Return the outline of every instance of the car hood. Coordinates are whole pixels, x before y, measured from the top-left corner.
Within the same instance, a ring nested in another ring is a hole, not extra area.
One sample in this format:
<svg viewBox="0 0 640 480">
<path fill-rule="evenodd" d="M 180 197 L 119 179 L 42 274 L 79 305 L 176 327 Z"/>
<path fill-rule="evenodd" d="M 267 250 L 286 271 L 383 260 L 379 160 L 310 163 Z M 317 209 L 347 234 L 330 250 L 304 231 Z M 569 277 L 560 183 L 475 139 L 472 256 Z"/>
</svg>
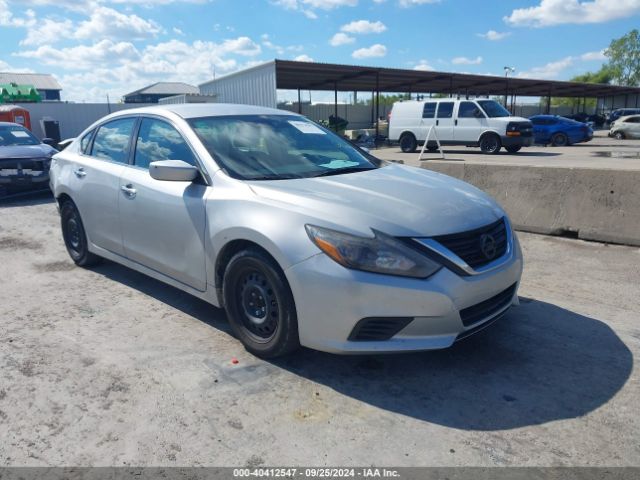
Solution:
<svg viewBox="0 0 640 480">
<path fill-rule="evenodd" d="M 392 164 L 381 168 L 363 172 L 316 178 L 270 181 L 257 181 L 247 182 L 255 193 L 265 201 L 294 211 L 306 217 L 307 222 L 370 236 L 372 228 L 394 236 L 432 236 L 469 230 L 491 223 L 504 216 L 503 210 L 488 196 L 473 186 L 448 176 L 424 169 Z"/>
<path fill-rule="evenodd" d="M 0 159 L 9 158 L 39 158 L 51 156 L 52 154 L 56 153 L 56 150 L 45 144 L 41 144 L 37 145 L 26 145 L 4 146 L 0 146 Z"/>
</svg>

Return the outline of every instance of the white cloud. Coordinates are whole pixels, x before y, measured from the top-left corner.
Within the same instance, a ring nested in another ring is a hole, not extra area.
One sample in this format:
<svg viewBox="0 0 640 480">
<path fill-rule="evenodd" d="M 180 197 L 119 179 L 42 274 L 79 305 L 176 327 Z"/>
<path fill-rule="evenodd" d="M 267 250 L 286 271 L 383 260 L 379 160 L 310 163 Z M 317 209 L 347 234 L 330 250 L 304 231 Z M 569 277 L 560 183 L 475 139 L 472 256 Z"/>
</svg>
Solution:
<svg viewBox="0 0 640 480">
<path fill-rule="evenodd" d="M 273 3 L 286 9 L 300 11 L 309 18 L 315 19 L 318 17 L 314 10 L 324 10 L 326 11 L 342 7 L 354 7 L 358 4 L 358 0 L 274 0 Z"/>
<path fill-rule="evenodd" d="M 6 62 L 1 60 L 0 61 L 0 71 L 5 72 L 26 73 L 33 73 L 33 70 L 26 68 L 22 68 L 14 67 Z"/>
<path fill-rule="evenodd" d="M 374 44 L 372 46 L 355 50 L 352 54 L 352 57 L 358 59 L 377 57 L 383 57 L 387 54 L 387 49 L 384 45 L 380 44 Z"/>
<path fill-rule="evenodd" d="M 28 46 L 32 45 L 51 44 L 61 39 L 68 38 L 73 32 L 75 27 L 70 19 L 63 18 L 57 19 L 46 18 L 39 21 L 27 29 L 27 35 L 19 44 Z"/>
<path fill-rule="evenodd" d="M 294 59 L 295 61 L 306 62 L 313 62 L 314 60 L 313 58 L 305 54 L 301 54 L 303 55 L 296 56 Z"/>
<path fill-rule="evenodd" d="M 581 55 L 580 59 L 584 61 L 603 61 L 607 60 L 607 58 L 604 53 L 604 50 L 600 50 L 598 51 L 588 52 Z"/>
<path fill-rule="evenodd" d="M 180 28 L 174 27 L 173 26 L 172 30 L 174 33 L 180 36 L 184 36 L 185 35 L 183 31 Z"/>
<path fill-rule="evenodd" d="M 42 64 L 77 70 L 80 69 L 91 69 L 106 64 L 116 64 L 139 59 L 139 52 L 130 42 L 121 42 L 115 43 L 110 40 L 103 40 L 90 46 L 82 45 L 58 49 L 48 45 L 41 46 L 34 50 L 25 51 L 14 54 L 15 56 L 38 60 Z"/>
<path fill-rule="evenodd" d="M 344 25 L 339 29 L 344 32 L 355 34 L 364 34 L 381 33 L 387 30 L 387 27 L 383 23 L 379 21 L 373 22 L 366 20 L 360 20 L 354 21 Z"/>
<path fill-rule="evenodd" d="M 152 38 L 162 31 L 162 27 L 152 20 L 146 20 L 134 14 L 128 15 L 107 7 L 97 7 L 92 10 L 90 16 L 89 20 L 80 22 L 73 36 L 78 39 L 90 39 L 101 38 L 129 40 L 142 40 Z"/>
<path fill-rule="evenodd" d="M 424 60 L 420 60 L 413 68 L 414 70 L 421 71 L 431 71 L 435 69 L 430 65 L 428 61 Z"/>
<path fill-rule="evenodd" d="M 225 53 L 231 53 L 246 56 L 252 56 L 259 55 L 261 51 L 260 45 L 254 42 L 248 37 L 243 36 L 233 39 L 225 40 L 221 46 L 221 50 Z"/>
<path fill-rule="evenodd" d="M 451 63 L 457 65 L 478 65 L 482 63 L 483 59 L 480 55 L 474 59 L 469 58 L 465 57 L 456 57 L 451 60 Z"/>
<path fill-rule="evenodd" d="M 417 5 L 428 4 L 433 3 L 437 3 L 441 0 L 399 0 L 398 2 L 401 7 L 406 8 Z"/>
<path fill-rule="evenodd" d="M 517 74 L 518 77 L 525 78 L 552 79 L 559 78 L 568 68 L 579 66 L 580 63 L 597 61 L 601 62 L 606 60 L 602 50 L 599 51 L 587 52 L 583 54 L 575 56 L 568 56 L 556 61 L 550 62 L 542 66 L 534 67 L 526 71 L 521 72 Z"/>
<path fill-rule="evenodd" d="M 498 41 L 503 39 L 511 35 L 511 32 L 498 32 L 494 30 L 490 30 L 483 34 L 477 34 L 478 36 L 486 39 L 492 41 Z"/>
<path fill-rule="evenodd" d="M 597 0 L 589 1 L 567 0 L 541 0 L 538 6 L 516 9 L 512 11 L 511 15 L 504 17 L 504 21 L 514 26 L 522 26 L 541 27 L 565 24 L 577 24 L 600 23 L 621 18 L 627 18 L 640 12 L 640 0 Z"/>
<path fill-rule="evenodd" d="M 329 41 L 330 45 L 333 46 L 337 46 L 349 44 L 355 42 L 355 38 L 341 32 L 339 32 L 334 35 Z"/>
</svg>

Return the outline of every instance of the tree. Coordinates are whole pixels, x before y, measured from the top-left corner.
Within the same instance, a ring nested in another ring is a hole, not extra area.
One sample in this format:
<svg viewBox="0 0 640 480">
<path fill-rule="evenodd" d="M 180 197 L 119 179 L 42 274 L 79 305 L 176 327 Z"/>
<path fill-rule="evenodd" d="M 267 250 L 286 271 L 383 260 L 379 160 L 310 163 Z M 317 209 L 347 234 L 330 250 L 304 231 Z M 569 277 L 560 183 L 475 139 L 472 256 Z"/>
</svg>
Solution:
<svg viewBox="0 0 640 480">
<path fill-rule="evenodd" d="M 607 65 L 612 73 L 612 78 L 614 82 L 620 85 L 635 86 L 640 84 L 640 34 L 636 28 L 619 39 L 612 40 L 609 46 L 604 53 L 609 60 Z"/>
</svg>

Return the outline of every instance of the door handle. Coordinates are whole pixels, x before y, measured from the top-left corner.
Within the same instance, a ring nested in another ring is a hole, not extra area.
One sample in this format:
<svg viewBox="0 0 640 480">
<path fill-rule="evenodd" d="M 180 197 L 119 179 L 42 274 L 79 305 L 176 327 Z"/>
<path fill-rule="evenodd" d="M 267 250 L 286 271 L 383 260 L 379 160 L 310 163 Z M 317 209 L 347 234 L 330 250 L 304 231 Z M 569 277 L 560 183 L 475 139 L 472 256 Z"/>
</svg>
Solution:
<svg viewBox="0 0 640 480">
<path fill-rule="evenodd" d="M 436 126 L 439 126 L 439 120 L 436 120 Z"/>
<path fill-rule="evenodd" d="M 457 118 L 454 122 L 454 125 L 457 126 L 458 125 L 458 121 Z"/>
<path fill-rule="evenodd" d="M 122 192 L 129 198 L 134 198 L 136 195 L 137 191 L 133 186 L 132 184 L 128 184 L 120 187 Z"/>
<path fill-rule="evenodd" d="M 83 167 L 79 167 L 79 168 L 73 170 L 73 172 L 78 178 L 82 178 L 86 176 L 87 173 Z"/>
</svg>

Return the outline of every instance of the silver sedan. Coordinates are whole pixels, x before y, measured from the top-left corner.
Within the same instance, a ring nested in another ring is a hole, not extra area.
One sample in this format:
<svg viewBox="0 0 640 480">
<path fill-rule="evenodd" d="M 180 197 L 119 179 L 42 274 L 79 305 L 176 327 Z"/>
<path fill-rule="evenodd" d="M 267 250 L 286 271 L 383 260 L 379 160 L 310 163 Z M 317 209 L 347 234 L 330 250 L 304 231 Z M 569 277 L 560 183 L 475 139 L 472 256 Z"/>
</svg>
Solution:
<svg viewBox="0 0 640 480">
<path fill-rule="evenodd" d="M 51 186 L 59 207 L 64 242 L 73 261 L 80 266 L 90 266 L 105 257 L 171 285 L 226 310 L 233 331 L 249 351 L 263 358 L 287 354 L 301 345 L 328 352 L 349 353 L 408 351 L 444 348 L 494 322 L 515 302 L 523 265 L 522 254 L 506 213 L 492 198 L 468 184 L 434 172 L 383 162 L 302 116 L 283 111 L 250 106 L 212 104 L 206 105 L 173 105 L 126 110 L 105 117 L 88 128 L 69 147 L 54 157 L 50 172 Z"/>
</svg>

